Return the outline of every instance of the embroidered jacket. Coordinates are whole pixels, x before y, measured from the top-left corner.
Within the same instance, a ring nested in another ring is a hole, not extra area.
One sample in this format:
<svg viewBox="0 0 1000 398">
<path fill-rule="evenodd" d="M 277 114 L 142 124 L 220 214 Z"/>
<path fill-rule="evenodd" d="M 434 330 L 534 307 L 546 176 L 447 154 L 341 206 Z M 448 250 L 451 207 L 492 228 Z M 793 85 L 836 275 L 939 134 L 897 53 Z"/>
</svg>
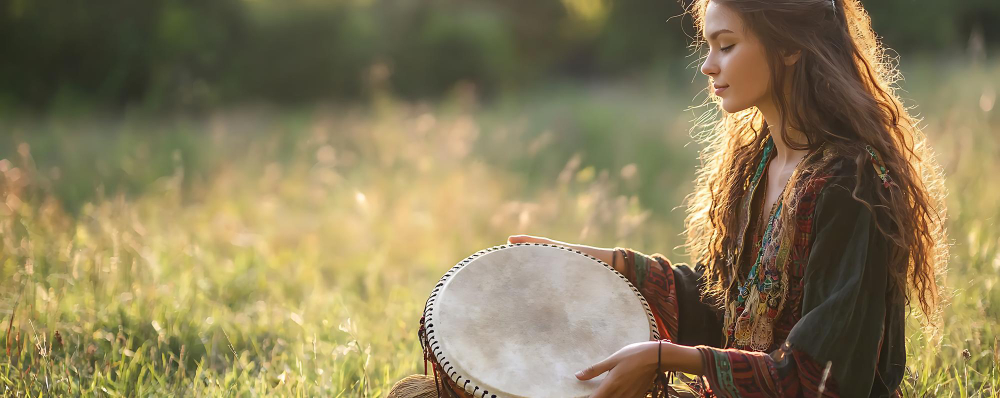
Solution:
<svg viewBox="0 0 1000 398">
<path fill-rule="evenodd" d="M 769 306 L 745 309 L 734 299 L 740 294 L 736 283 L 726 302 L 736 315 L 754 313 L 770 316 L 739 338 L 740 328 L 749 326 L 726 320 L 725 311 L 702 298 L 704 268 L 700 262 L 694 268 L 682 263 L 674 264 L 661 254 L 648 255 L 626 248 L 625 275 L 638 288 L 651 305 L 661 333 L 679 344 L 694 346 L 702 353 L 704 376 L 693 387 L 706 397 L 873 397 L 896 396 L 904 372 L 905 358 L 904 335 L 905 309 L 901 300 L 889 300 L 888 264 L 892 250 L 887 238 L 877 229 L 875 213 L 852 197 L 858 170 L 851 158 L 834 159 L 826 169 L 816 171 L 794 187 L 793 226 L 773 225 L 774 229 L 789 228 L 771 243 L 777 247 L 760 249 L 753 244 L 760 241 L 760 235 L 748 235 L 739 243 L 748 254 L 737 256 L 744 274 L 762 251 L 760 279 L 771 278 L 779 288 L 780 300 L 745 302 L 744 307 Z M 859 175 L 863 178 L 859 197 L 871 203 L 874 189 L 882 189 L 885 176 L 866 166 Z M 762 201 L 763 190 L 750 189 L 741 211 L 756 217 L 753 205 Z M 776 274 L 765 275 L 765 268 Z"/>
</svg>

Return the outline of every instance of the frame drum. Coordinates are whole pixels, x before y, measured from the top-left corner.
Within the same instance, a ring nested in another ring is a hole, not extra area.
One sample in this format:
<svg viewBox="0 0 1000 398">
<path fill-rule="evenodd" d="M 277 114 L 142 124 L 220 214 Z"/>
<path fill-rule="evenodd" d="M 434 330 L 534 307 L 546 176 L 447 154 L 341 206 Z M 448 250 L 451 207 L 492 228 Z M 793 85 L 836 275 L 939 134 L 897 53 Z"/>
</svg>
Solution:
<svg viewBox="0 0 1000 398">
<path fill-rule="evenodd" d="M 492 247 L 471 255 L 446 272 L 432 291 L 426 303 L 419 332 L 426 362 L 430 362 L 443 390 L 438 396 L 479 397 L 588 397 L 604 379 L 607 373 L 589 381 L 580 381 L 573 374 L 606 358 L 628 344 L 659 339 L 655 320 L 648 304 L 635 287 L 621 274 L 602 261 L 581 252 L 560 246 L 541 244 L 515 244 Z"/>
</svg>

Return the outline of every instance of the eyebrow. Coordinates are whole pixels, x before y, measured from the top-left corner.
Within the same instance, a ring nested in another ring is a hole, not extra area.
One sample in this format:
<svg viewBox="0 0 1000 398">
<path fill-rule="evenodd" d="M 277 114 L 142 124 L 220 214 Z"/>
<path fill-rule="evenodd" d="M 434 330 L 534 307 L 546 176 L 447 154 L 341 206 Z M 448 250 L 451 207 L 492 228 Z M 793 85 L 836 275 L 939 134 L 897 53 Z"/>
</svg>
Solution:
<svg viewBox="0 0 1000 398">
<path fill-rule="evenodd" d="M 720 29 L 710 34 L 709 37 L 710 40 L 715 40 L 717 36 L 718 36 L 723 33 L 735 33 L 727 29 Z"/>
</svg>

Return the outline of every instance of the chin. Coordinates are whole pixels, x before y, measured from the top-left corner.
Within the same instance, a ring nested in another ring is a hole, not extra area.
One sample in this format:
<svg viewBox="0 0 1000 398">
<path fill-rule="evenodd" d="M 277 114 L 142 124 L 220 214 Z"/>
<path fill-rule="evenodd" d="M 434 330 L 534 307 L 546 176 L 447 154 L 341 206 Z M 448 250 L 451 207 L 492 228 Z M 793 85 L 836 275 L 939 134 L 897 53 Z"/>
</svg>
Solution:
<svg viewBox="0 0 1000 398">
<path fill-rule="evenodd" d="M 728 113 L 736 113 L 744 110 L 750 107 L 750 105 L 741 103 L 730 99 L 728 100 L 723 98 L 721 103 L 721 107 Z"/>
</svg>

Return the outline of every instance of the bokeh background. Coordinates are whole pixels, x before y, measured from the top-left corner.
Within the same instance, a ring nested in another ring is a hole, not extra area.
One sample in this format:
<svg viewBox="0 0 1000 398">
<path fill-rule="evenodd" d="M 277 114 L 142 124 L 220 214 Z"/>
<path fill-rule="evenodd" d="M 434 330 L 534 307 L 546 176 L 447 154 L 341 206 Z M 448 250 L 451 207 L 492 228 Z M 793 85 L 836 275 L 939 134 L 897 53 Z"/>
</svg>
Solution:
<svg viewBox="0 0 1000 398">
<path fill-rule="evenodd" d="M 682 261 L 683 197 L 691 192 L 699 145 L 692 137 L 693 121 L 708 111 L 698 57 L 688 46 L 695 31 L 678 1 L 620 0 L 209 0 L 7 0 L 0 2 L 0 349 L 0 390 L 4 395 L 191 396 L 383 396 L 396 379 L 424 371 L 416 331 L 425 298 L 443 272 L 472 252 L 504 242 L 509 234 L 527 233 L 596 246 L 628 246 Z M 992 0 L 865 0 L 874 25 L 903 71 L 900 95 L 921 122 L 947 175 L 952 261 L 941 282 L 950 295 L 936 334 L 922 328 L 919 315 L 909 321 L 906 396 L 1000 396 L 1000 232 L 996 226 L 1000 210 L 1000 117 L 995 106 L 1000 78 L 1000 3 Z"/>
</svg>

